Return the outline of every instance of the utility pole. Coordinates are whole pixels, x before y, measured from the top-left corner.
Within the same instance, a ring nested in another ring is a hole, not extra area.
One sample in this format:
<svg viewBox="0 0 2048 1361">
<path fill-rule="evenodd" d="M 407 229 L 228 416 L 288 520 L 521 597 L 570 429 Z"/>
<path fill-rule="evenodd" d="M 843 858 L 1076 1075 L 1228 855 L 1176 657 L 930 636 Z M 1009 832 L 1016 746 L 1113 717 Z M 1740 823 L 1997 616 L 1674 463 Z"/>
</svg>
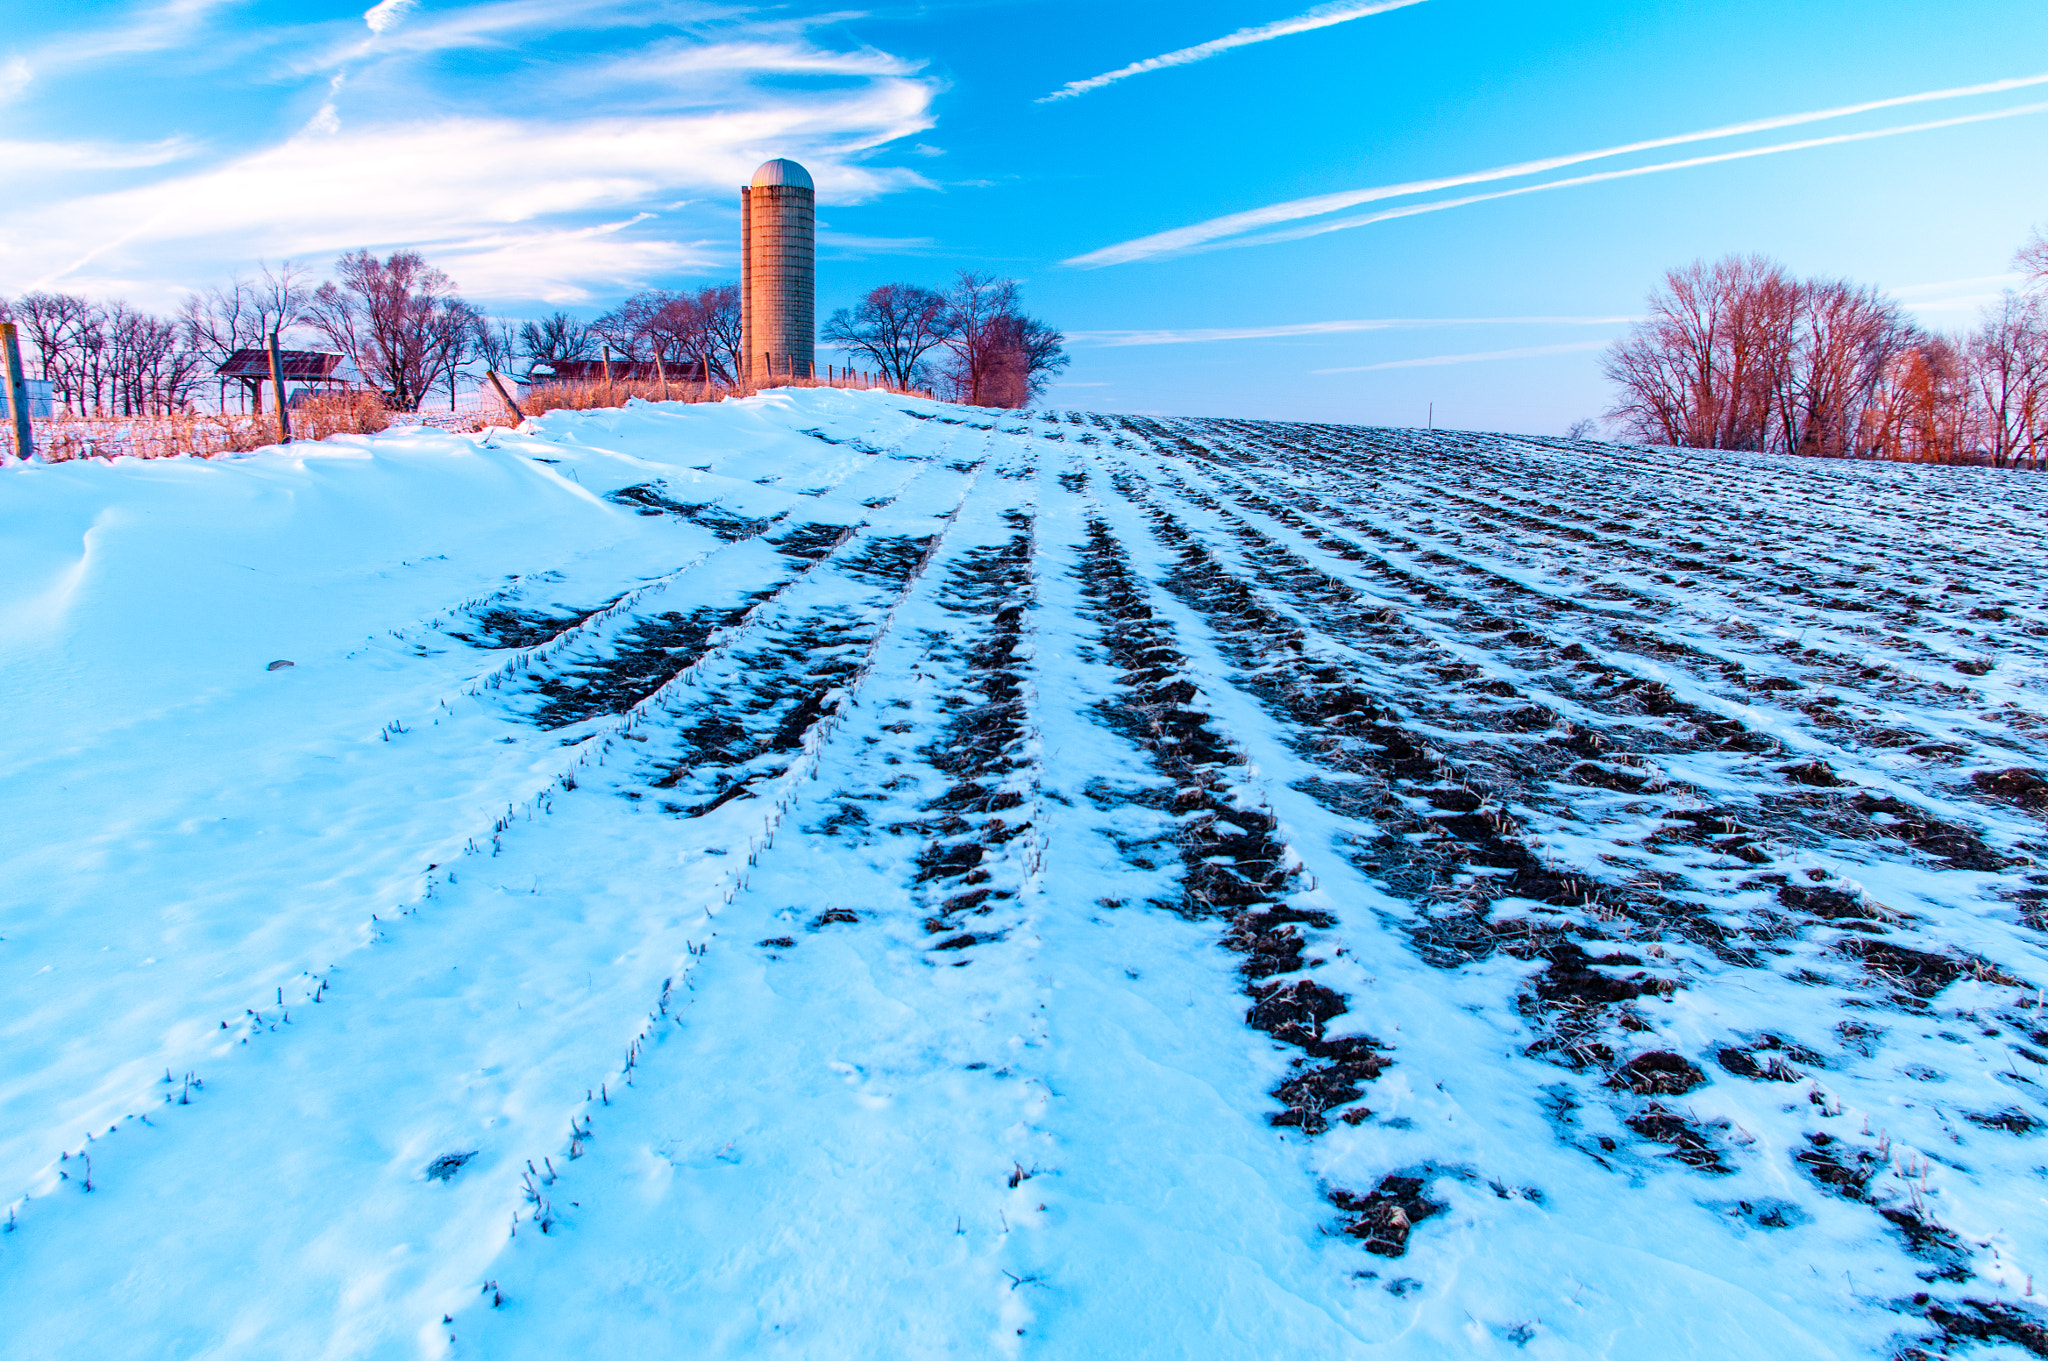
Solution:
<svg viewBox="0 0 2048 1361">
<path fill-rule="evenodd" d="M 0 323 L 0 348 L 4 348 L 5 379 L 16 453 L 19 458 L 26 460 L 33 456 L 33 439 L 26 385 L 20 353 L 17 326 L 13 323 Z"/>
<path fill-rule="evenodd" d="M 284 384 L 283 369 L 279 346 L 279 332 L 274 328 L 268 338 L 268 356 L 280 444 L 287 444 L 292 441 Z"/>
</svg>

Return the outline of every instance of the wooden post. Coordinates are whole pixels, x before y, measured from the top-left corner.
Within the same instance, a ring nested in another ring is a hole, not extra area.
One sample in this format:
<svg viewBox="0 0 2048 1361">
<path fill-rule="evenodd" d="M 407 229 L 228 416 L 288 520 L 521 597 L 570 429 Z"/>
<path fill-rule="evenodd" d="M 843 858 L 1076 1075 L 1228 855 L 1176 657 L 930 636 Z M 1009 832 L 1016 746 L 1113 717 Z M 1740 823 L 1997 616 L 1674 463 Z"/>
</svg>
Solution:
<svg viewBox="0 0 2048 1361">
<path fill-rule="evenodd" d="M 612 383 L 611 360 L 611 351 L 607 342 L 603 347 L 602 370 L 604 382 L 608 397 Z"/>
<path fill-rule="evenodd" d="M 659 387 L 660 399 L 664 402 L 668 400 L 668 391 L 665 374 L 665 367 L 661 353 L 657 350 L 654 359 Z"/>
<path fill-rule="evenodd" d="M 0 323 L 0 348 L 4 348 L 5 379 L 16 454 L 23 460 L 33 457 L 33 437 L 26 385 L 20 353 L 17 326 L 13 323 Z"/>
<path fill-rule="evenodd" d="M 488 380 L 506 406 L 517 419 L 524 419 L 523 412 L 495 370 L 486 369 Z"/>
<path fill-rule="evenodd" d="M 280 444 L 291 442 L 291 434 L 284 383 L 278 331 L 274 328 L 268 338 L 268 355 Z"/>
</svg>

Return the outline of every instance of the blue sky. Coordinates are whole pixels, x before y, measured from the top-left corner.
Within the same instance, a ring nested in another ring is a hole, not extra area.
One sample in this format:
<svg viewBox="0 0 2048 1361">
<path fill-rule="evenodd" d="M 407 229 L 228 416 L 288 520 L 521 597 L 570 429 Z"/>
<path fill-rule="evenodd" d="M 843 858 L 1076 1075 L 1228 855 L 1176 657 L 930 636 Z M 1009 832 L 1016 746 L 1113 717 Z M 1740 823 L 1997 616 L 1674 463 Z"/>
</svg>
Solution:
<svg viewBox="0 0 2048 1361">
<path fill-rule="evenodd" d="M 512 316 L 563 307 L 590 315 L 638 286 L 695 286 L 736 274 L 736 188 L 766 156 L 802 159 L 821 186 L 821 308 L 893 278 L 938 283 L 963 266 L 1022 278 L 1032 310 L 1072 335 L 1075 360 L 1054 400 L 1108 410 L 1422 424 L 1547 433 L 1607 405 L 1597 359 L 1667 266 L 1733 251 L 1766 251 L 1803 273 L 1847 276 L 1889 287 L 1930 326 L 1961 327 L 2006 281 L 2011 253 L 2048 208 L 2048 4 L 1957 0 L 1941 7 L 1863 0 L 1637 2 L 1186 0 L 1174 4 L 1012 0 L 869 6 L 708 4 L 653 0 L 384 0 L 381 4 L 212 0 L 51 6 L 6 0 L 0 43 L 0 293 L 58 287 L 169 308 L 183 290 L 285 256 L 322 268 L 343 248 L 417 246 L 481 303 Z"/>
</svg>

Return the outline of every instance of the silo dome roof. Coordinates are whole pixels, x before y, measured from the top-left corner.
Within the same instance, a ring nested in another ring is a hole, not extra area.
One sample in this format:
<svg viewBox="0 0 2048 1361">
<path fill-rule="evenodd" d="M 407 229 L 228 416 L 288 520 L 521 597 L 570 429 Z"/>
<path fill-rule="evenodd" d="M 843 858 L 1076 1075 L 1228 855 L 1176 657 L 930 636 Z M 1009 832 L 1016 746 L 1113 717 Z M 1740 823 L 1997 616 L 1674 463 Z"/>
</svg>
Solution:
<svg viewBox="0 0 2048 1361">
<path fill-rule="evenodd" d="M 787 186 L 814 189 L 814 182 L 806 169 L 793 160 L 778 158 L 766 162 L 756 170 L 751 182 L 752 187 Z"/>
</svg>

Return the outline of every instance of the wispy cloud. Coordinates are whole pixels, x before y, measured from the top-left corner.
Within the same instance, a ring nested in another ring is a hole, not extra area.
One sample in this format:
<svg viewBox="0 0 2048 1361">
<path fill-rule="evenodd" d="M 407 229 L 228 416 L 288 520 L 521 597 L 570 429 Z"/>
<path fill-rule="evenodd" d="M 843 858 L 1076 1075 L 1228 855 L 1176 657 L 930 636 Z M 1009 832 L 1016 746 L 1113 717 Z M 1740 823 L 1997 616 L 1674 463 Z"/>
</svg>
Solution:
<svg viewBox="0 0 2048 1361">
<path fill-rule="evenodd" d="M 1915 104 L 1995 94 L 2048 84 L 2048 73 L 1876 100 L 1822 110 L 1773 117 L 1455 175 L 1306 197 L 1219 217 L 1105 247 L 1067 260 L 1068 265 L 1091 268 L 1186 252 L 1215 243 L 1246 244 L 1289 237 L 1265 236 L 1237 241 L 1228 240 L 1287 222 L 1322 216 L 1370 202 L 1419 195 L 1472 185 L 1541 174 L 1583 163 L 1705 141 L 1754 134 Z M 1831 144 L 1823 139 L 1618 173 L 1629 174 L 1708 163 L 1712 160 Z M 1954 124 L 1943 122 L 1865 133 L 1858 137 L 1885 136 Z M 1342 225 L 1357 226 L 1402 213 L 1349 219 Z M 1487 195 L 1446 202 L 1446 206 L 1482 201 Z M 2009 116 L 2015 111 L 2007 110 L 1960 121 Z M 1559 185 L 1592 182 L 1593 176 L 1557 182 Z"/>
<path fill-rule="evenodd" d="M 143 144 L 129 144 L 94 142 L 41 142 L 0 140 L 0 165 L 6 165 L 10 171 L 43 174 L 154 167 L 189 158 L 198 152 L 196 145 L 181 137 Z"/>
<path fill-rule="evenodd" d="M 1042 103 L 1072 98 L 1137 75 L 1205 60 L 1234 49 L 1355 20 L 1423 2 L 1419 0 L 1345 0 L 1320 5 L 1292 18 L 1256 26 L 1242 28 L 1220 38 L 1135 62 L 1116 70 L 1072 82 L 1036 101 Z"/>
<path fill-rule="evenodd" d="M 2025 277 L 2015 271 L 2000 274 L 1896 287 L 1888 290 L 1907 310 L 1923 315 L 1946 313 L 1973 313 L 1996 301 L 2006 289 L 2020 287 Z"/>
<path fill-rule="evenodd" d="M 1318 369 L 1311 371 L 1316 374 L 1341 374 L 1532 358 L 1603 349 L 1608 341 L 1581 341 L 1546 346 L 1526 347 L 1494 351 L 1427 356 L 1365 365 Z"/>
<path fill-rule="evenodd" d="M 1526 317 L 1402 318 L 1337 320 L 1250 327 L 1173 329 L 1069 331 L 1070 343 L 1103 348 L 1199 343 L 1256 339 L 1294 338 L 1387 330 L 1471 326 L 1536 325 L 1569 326 L 1619 326 L 1637 319 L 1632 316 L 1594 317 L 1572 316 L 1530 316 Z"/>
<path fill-rule="evenodd" d="M 377 0 L 379 2 L 363 13 L 364 22 L 372 33 L 381 35 L 417 5 L 417 0 Z"/>
<path fill-rule="evenodd" d="M 18 91 L 36 75 L 93 66 L 112 59 L 169 50 L 193 43 L 216 12 L 237 0 L 165 0 L 154 5 L 138 5 L 105 27 L 73 29 L 27 56 L 16 55 L 0 73 L 0 95 L 10 83 Z"/>
<path fill-rule="evenodd" d="M 730 6 L 691 0 L 500 0 L 448 10 L 362 0 L 346 20 L 310 22 L 266 43 L 295 52 L 316 105 L 295 135 L 184 167 L 168 164 L 197 149 L 173 141 L 139 147 L 0 143 L 0 163 L 40 171 L 130 168 L 118 187 L 81 194 L 39 173 L 21 194 L 0 195 L 0 294 L 37 286 L 124 293 L 157 306 L 176 288 L 253 258 L 317 259 L 343 249 L 418 247 L 476 296 L 570 301 L 728 264 L 736 189 L 765 157 L 791 154 L 809 165 L 826 203 L 849 204 L 932 183 L 914 171 L 875 163 L 874 149 L 928 132 L 939 80 L 923 75 L 922 63 L 871 48 L 820 46 L 806 32 L 821 16 L 756 18 Z M 437 63 L 416 58 L 465 47 L 501 49 L 488 63 L 518 76 L 449 94 Z M 642 29 L 656 23 L 669 31 L 644 45 L 555 46 L 537 40 L 552 32 Z M 903 248 L 878 239 L 833 241 L 840 250 Z M 193 15 L 220 0 L 180 0 L 166 8 Z"/>
<path fill-rule="evenodd" d="M 618 230 L 592 229 L 568 218 L 673 202 L 680 190 L 731 198 L 769 147 L 796 155 L 809 165 L 828 199 L 848 203 L 927 183 L 911 172 L 866 166 L 856 159 L 873 142 L 920 133 L 931 123 L 928 86 L 889 79 L 829 95 L 760 94 L 751 107 L 698 116 L 587 119 L 462 119 L 308 132 L 218 166 L 122 190 L 1 210 L 0 293 L 22 287 L 133 287 L 121 272 L 182 245 L 226 253 L 228 258 L 315 257 L 354 247 L 416 246 L 445 261 L 464 287 L 487 294 L 559 298 L 579 295 L 592 286 L 647 279 L 652 269 L 684 260 Z M 724 256 L 730 245 L 686 257 L 699 262 Z"/>
<path fill-rule="evenodd" d="M 9 102 L 26 89 L 32 77 L 32 69 L 26 57 L 16 55 L 0 63 L 0 105 Z"/>
<path fill-rule="evenodd" d="M 871 48 L 848 51 L 830 50 L 795 41 L 772 42 L 754 41 L 703 43 L 666 42 L 583 70 L 579 75 L 594 83 L 617 81 L 662 81 L 714 72 L 744 72 L 749 74 L 875 76 L 910 76 L 924 64 Z"/>
</svg>

